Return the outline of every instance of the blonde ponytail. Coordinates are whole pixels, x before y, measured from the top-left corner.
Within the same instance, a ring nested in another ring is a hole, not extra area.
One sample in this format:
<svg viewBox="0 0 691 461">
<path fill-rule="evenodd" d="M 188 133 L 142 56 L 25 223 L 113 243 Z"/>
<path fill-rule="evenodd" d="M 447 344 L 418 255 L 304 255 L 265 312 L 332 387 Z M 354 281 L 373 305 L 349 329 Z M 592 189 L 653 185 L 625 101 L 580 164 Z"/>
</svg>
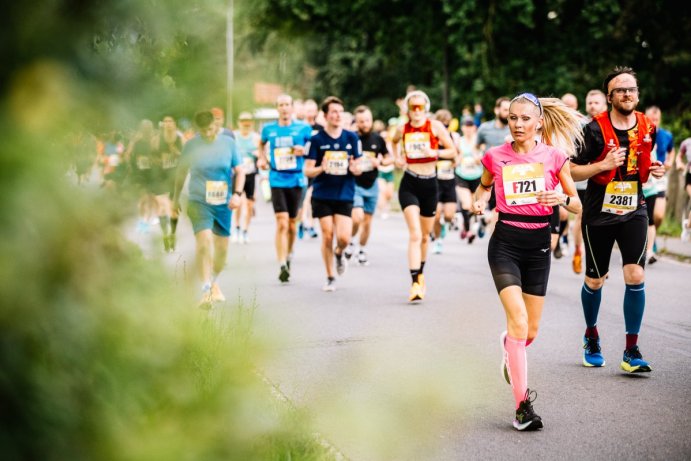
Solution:
<svg viewBox="0 0 691 461">
<path fill-rule="evenodd" d="M 546 144 L 551 145 L 561 150 L 571 157 L 575 155 L 577 147 L 583 143 L 583 125 L 585 117 L 577 111 L 568 107 L 558 98 L 539 98 L 543 111 L 543 121 L 541 131 L 542 141 Z"/>
</svg>

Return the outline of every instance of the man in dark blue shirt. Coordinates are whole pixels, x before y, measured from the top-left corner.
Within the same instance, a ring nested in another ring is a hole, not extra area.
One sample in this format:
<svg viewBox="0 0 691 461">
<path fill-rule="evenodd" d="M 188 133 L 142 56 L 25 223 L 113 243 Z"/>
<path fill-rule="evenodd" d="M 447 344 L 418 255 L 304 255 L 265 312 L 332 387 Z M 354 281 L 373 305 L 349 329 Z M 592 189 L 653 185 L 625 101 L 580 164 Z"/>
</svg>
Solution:
<svg viewBox="0 0 691 461">
<path fill-rule="evenodd" d="M 351 216 L 355 191 L 355 177 L 361 174 L 357 161 L 362 155 L 360 140 L 355 133 L 342 128 L 341 119 L 344 109 L 343 102 L 338 98 L 331 96 L 324 101 L 321 108 L 325 115 L 326 127 L 311 138 L 305 164 L 305 175 L 314 178 L 311 204 L 314 217 L 319 219 L 322 232 L 322 252 L 327 274 L 327 284 L 322 288 L 326 291 L 335 291 L 335 281 L 333 261 L 335 255 L 337 272 L 340 276 L 345 272 L 346 264 L 343 252 L 349 243 L 352 231 L 352 221 Z M 333 238 L 336 234 L 336 249 L 333 248 Z"/>
</svg>

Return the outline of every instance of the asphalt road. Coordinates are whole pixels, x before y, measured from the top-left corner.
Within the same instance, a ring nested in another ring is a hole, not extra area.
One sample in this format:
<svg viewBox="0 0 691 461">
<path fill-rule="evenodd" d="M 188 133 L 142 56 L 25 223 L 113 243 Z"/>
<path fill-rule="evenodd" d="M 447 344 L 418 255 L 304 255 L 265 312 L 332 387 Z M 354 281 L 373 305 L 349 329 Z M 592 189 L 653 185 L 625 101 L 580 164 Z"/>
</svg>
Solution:
<svg viewBox="0 0 691 461">
<path fill-rule="evenodd" d="M 612 255 L 611 274 L 605 286 L 598 325 L 607 366 L 598 370 L 581 367 L 581 339 L 584 328 L 580 299 L 582 277 L 571 271 L 570 257 L 554 260 L 539 337 L 528 349 L 529 386 L 539 394 L 533 406 L 546 425 L 537 433 L 518 433 L 511 425 L 514 407 L 511 390 L 500 375 L 499 333 L 505 328 L 504 315 L 490 275 L 486 257 L 488 237 L 469 245 L 453 233 L 446 238 L 443 255 L 429 255 L 425 271 L 428 290 L 424 302 L 413 306 L 406 301 L 410 281 L 406 260 L 407 232 L 400 212 L 385 220 L 375 217 L 367 268 L 351 264 L 332 294 L 320 291 L 326 277 L 317 239 L 297 240 L 290 283 L 280 285 L 273 243 L 274 222 L 270 204 L 261 202 L 250 232 L 251 243 L 231 245 L 227 268 L 219 282 L 229 301 L 215 309 L 214 316 L 232 315 L 236 300 L 254 306 L 255 334 L 266 346 L 266 355 L 257 361 L 264 375 L 297 407 L 312 417 L 315 429 L 349 460 L 558 459 L 691 459 L 691 299 L 684 289 L 691 280 L 691 266 L 664 257 L 646 272 L 646 309 L 639 344 L 654 372 L 643 375 L 625 375 L 619 368 L 625 337 L 622 305 L 624 290 L 619 253 Z M 193 267 L 193 242 L 190 223 L 181 219 L 178 252 L 164 257 L 176 272 Z M 150 254 L 157 253 L 145 236 L 132 234 Z"/>
</svg>

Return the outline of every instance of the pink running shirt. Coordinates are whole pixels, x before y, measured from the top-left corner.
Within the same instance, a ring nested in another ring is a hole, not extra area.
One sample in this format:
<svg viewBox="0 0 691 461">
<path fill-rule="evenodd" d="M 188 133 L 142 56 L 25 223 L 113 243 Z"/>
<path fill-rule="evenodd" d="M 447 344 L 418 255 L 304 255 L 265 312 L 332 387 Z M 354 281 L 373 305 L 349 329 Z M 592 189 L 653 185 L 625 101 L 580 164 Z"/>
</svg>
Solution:
<svg viewBox="0 0 691 461">
<path fill-rule="evenodd" d="M 554 190 L 559 181 L 559 172 L 568 159 L 567 155 L 552 146 L 539 142 L 530 152 L 523 154 L 517 153 L 513 150 L 511 142 L 489 149 L 484 155 L 482 161 L 483 165 L 494 177 L 494 189 L 496 198 L 497 210 L 506 213 L 540 216 L 550 215 L 553 211 L 552 207 L 532 203 L 535 190 Z M 549 224 L 543 223 L 529 223 L 510 221 L 504 221 L 508 224 L 525 229 L 535 229 L 545 227 Z M 510 190 L 505 190 L 505 186 L 509 186 Z"/>
</svg>

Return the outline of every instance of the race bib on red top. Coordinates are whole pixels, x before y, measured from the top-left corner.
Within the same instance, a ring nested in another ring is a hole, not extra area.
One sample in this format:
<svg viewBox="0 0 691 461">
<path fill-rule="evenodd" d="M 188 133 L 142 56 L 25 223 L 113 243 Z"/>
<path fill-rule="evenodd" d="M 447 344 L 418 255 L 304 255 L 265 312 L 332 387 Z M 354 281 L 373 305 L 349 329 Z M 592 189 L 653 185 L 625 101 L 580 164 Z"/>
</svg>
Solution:
<svg viewBox="0 0 691 461">
<path fill-rule="evenodd" d="M 407 157 L 413 159 L 428 158 L 433 156 L 427 154 L 431 148 L 430 136 L 430 132 L 412 132 L 404 134 L 404 149 Z"/>
</svg>

